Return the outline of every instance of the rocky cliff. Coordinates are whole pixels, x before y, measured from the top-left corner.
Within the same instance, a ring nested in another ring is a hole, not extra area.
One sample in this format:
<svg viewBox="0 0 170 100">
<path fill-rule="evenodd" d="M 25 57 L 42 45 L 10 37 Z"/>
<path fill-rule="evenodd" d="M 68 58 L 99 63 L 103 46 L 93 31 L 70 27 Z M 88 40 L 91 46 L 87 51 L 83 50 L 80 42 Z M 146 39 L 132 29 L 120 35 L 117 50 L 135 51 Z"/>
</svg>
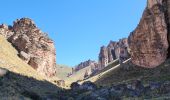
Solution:
<svg viewBox="0 0 170 100">
<path fill-rule="evenodd" d="M 55 69 L 56 63 L 56 57 L 54 43 L 48 36 L 39 29 L 38 28 L 32 20 L 28 18 L 22 18 L 22 19 L 14 21 L 13 26 L 9 26 L 5 25 L 4 24 L 0 26 L 0 34 L 4 35 L 8 40 L 8 41 L 12 43 L 13 46 L 17 49 L 19 57 L 24 60 L 24 61 L 30 65 L 35 69 L 41 74 L 49 77 L 54 76 L 56 72 L 56 67 Z"/>
<path fill-rule="evenodd" d="M 87 67 L 91 66 L 91 70 L 86 72 L 90 73 L 89 74 L 89 75 L 98 71 L 98 70 L 102 70 L 105 67 L 111 62 L 117 59 L 119 59 L 119 63 L 121 63 L 125 60 L 130 57 L 129 52 L 128 39 L 126 38 L 122 38 L 124 39 L 121 39 L 117 42 L 113 41 L 109 41 L 111 42 L 107 45 L 109 46 L 102 46 L 100 49 L 99 57 L 98 58 L 98 62 L 93 61 L 89 60 L 84 62 L 82 62 L 75 67 L 73 71 L 73 73 L 78 71 L 86 67 Z"/>
<path fill-rule="evenodd" d="M 168 39 L 170 32 L 170 25 L 169 27 L 170 19 L 169 21 L 170 13 L 170 1 L 168 0 L 148 0 L 147 5 L 147 6 L 145 9 L 142 17 L 139 24 L 135 30 L 130 34 L 129 39 L 129 45 L 131 50 L 131 54 L 132 62 L 137 65 L 140 66 L 144 67 L 151 68 L 155 67 L 159 65 L 165 61 L 168 55 L 168 50 L 169 46 Z"/>
<path fill-rule="evenodd" d="M 118 42 L 110 41 L 110 42 L 106 48 L 106 46 L 102 46 L 100 50 L 99 57 L 99 69 L 103 69 L 108 63 L 116 59 L 119 59 L 120 63 L 125 60 L 129 57 L 128 48 L 128 42 L 126 38 L 122 39 L 121 38 Z"/>
</svg>

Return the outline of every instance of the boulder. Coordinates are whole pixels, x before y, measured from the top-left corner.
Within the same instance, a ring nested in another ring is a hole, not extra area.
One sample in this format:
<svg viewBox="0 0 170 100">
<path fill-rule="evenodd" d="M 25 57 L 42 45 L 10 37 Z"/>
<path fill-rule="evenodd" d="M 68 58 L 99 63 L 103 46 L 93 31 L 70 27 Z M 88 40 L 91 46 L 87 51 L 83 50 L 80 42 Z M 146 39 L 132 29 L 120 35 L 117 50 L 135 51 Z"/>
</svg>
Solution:
<svg viewBox="0 0 170 100">
<path fill-rule="evenodd" d="M 22 50 L 19 54 L 19 57 L 27 63 L 28 63 L 28 62 L 30 59 L 30 55 L 26 53 L 23 51 Z"/>
<path fill-rule="evenodd" d="M 131 53 L 131 56 L 133 64 L 144 67 L 148 68 L 152 68 L 156 67 L 165 61 L 167 57 L 168 49 L 169 45 L 168 42 L 167 38 L 168 39 L 169 30 L 167 26 L 167 18 L 169 13 L 169 9 L 166 10 L 166 6 L 169 1 L 170 0 L 148 0 L 146 9 L 145 9 L 139 24 L 136 29 L 132 32 L 128 38 L 129 45 Z"/>
<path fill-rule="evenodd" d="M 8 72 L 9 71 L 3 68 L 0 68 L 0 77 L 1 77 L 5 76 Z"/>
<path fill-rule="evenodd" d="M 79 90 L 80 88 L 80 84 L 76 83 L 78 82 L 73 82 L 70 87 L 71 87 L 72 90 Z"/>
<path fill-rule="evenodd" d="M 65 87 L 65 81 L 63 80 L 58 80 L 54 82 L 58 85 L 56 86 Z"/>
<path fill-rule="evenodd" d="M 102 100 L 106 100 L 110 99 L 110 93 L 109 88 L 106 87 L 95 91 L 95 93 L 99 95 L 101 99 L 101 100 L 104 99 Z"/>
<path fill-rule="evenodd" d="M 37 69 L 43 62 L 43 60 L 37 57 L 31 57 L 28 63 L 30 65 L 35 69 L 37 70 Z"/>
<path fill-rule="evenodd" d="M 125 94 L 126 86 L 126 84 L 119 84 L 117 85 L 113 85 L 110 90 L 111 96 L 114 97 L 120 97 Z"/>
<path fill-rule="evenodd" d="M 93 83 L 89 81 L 85 82 L 80 86 L 81 89 L 90 90 L 96 90 L 97 88 L 97 86 Z"/>
</svg>

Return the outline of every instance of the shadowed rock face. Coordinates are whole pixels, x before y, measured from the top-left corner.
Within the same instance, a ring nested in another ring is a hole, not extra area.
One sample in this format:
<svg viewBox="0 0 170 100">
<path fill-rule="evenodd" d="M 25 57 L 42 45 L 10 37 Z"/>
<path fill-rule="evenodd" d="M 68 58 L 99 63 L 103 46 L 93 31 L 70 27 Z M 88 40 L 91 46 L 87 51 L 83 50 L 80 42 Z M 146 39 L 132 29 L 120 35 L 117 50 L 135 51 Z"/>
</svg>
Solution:
<svg viewBox="0 0 170 100">
<path fill-rule="evenodd" d="M 167 26 L 168 30 L 167 28 L 168 32 L 168 41 L 170 44 L 170 1 L 168 0 L 163 0 L 163 4 L 165 9 L 165 17 Z M 168 52 L 168 58 L 170 58 L 170 47 L 169 45 Z"/>
<path fill-rule="evenodd" d="M 56 57 L 54 43 L 51 39 L 49 39 L 47 35 L 39 30 L 31 19 L 26 18 L 22 18 L 22 19 L 14 21 L 14 25 L 12 26 L 10 30 L 9 29 L 8 27 L 5 27 L 5 25 L 1 25 L 0 29 L 5 31 L 3 32 L 1 32 L 12 44 L 18 51 L 19 55 L 24 61 L 30 65 L 40 73 L 41 74 L 50 77 L 55 75 L 56 71 L 55 64 L 56 66 Z M 8 33 L 12 33 L 12 35 L 10 34 Z"/>
<path fill-rule="evenodd" d="M 168 32 L 169 34 L 167 23 L 168 22 L 166 17 L 168 17 L 169 19 L 167 12 L 170 10 L 168 10 L 166 5 L 168 5 L 169 0 L 148 0 L 146 9 L 145 9 L 142 17 L 139 24 L 135 30 L 130 34 L 129 39 L 129 46 L 131 50 L 131 54 L 132 62 L 137 65 L 140 66 L 148 68 L 153 68 L 159 65 L 165 61 L 167 57 L 168 49 L 169 45 L 168 44 Z"/>
</svg>

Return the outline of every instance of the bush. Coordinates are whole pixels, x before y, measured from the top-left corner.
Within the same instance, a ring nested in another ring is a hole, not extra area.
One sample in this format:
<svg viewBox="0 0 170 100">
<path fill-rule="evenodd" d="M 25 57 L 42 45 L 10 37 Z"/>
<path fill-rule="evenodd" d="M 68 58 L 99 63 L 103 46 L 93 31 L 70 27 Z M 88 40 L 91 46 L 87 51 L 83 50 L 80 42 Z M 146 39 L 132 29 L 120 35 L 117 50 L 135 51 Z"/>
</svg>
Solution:
<svg viewBox="0 0 170 100">
<path fill-rule="evenodd" d="M 70 87 L 72 87 L 70 88 L 74 90 L 77 89 L 81 86 L 77 83 L 77 82 L 73 82 Z"/>
</svg>

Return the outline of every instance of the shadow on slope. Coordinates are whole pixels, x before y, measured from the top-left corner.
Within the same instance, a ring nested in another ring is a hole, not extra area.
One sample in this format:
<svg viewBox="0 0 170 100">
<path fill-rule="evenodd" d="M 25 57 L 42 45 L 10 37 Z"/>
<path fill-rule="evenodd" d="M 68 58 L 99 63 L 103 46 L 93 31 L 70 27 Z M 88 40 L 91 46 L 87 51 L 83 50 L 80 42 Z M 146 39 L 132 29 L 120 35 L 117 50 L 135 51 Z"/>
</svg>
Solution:
<svg viewBox="0 0 170 100">
<path fill-rule="evenodd" d="M 87 71 L 91 70 L 91 66 L 88 66 L 78 71 L 73 73 L 72 75 L 65 79 L 66 83 L 68 86 L 68 88 L 71 84 L 71 83 L 79 81 L 83 81 L 84 80 L 84 76 L 86 72 Z"/>
<path fill-rule="evenodd" d="M 91 75 L 90 76 L 89 78 L 104 72 L 112 68 L 114 67 L 112 66 L 115 66 L 119 64 L 119 60 L 117 59 L 111 62 L 105 67 L 101 70 L 100 70 L 95 73 Z"/>
<path fill-rule="evenodd" d="M 123 64 L 123 66 L 118 67 L 110 72 L 105 74 L 99 78 L 99 79 L 95 81 L 96 84 L 104 86 L 109 86 L 113 84 L 126 83 L 131 82 L 133 80 L 139 79 L 145 83 L 147 84 L 150 81 L 166 81 L 170 80 L 170 67 L 169 69 L 170 63 L 170 59 L 169 59 L 164 62 L 164 63 L 159 66 L 155 68 L 151 69 L 144 68 L 137 66 L 134 65 L 130 62 Z"/>
<path fill-rule="evenodd" d="M 0 99 L 3 100 L 61 100 L 57 98 L 60 98 L 57 94 L 61 92 L 63 90 L 61 89 L 55 85 L 44 80 L 45 81 L 40 81 L 30 77 L 20 75 L 12 72 L 8 72 L 5 76 L 1 77 L 0 78 Z"/>
</svg>

